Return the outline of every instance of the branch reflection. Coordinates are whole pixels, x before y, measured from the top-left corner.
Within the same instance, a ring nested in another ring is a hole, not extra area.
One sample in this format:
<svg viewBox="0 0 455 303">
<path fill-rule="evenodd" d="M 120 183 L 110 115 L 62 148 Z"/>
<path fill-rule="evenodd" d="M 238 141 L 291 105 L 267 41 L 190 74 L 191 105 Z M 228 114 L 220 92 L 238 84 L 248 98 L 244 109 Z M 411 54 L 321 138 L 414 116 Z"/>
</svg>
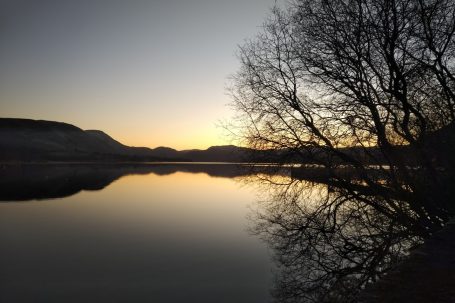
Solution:
<svg viewBox="0 0 455 303">
<path fill-rule="evenodd" d="M 376 281 L 408 255 L 410 250 L 443 226 L 452 213 L 442 199 L 447 196 L 449 187 L 441 184 L 439 192 L 432 193 L 435 198 L 430 201 L 424 199 L 418 200 L 413 192 L 408 194 L 405 185 L 399 191 L 385 190 L 388 180 L 377 171 L 374 184 L 381 184 L 376 188 L 366 184 L 346 170 L 336 172 L 337 179 L 321 173 L 323 170 L 308 169 L 295 172 L 292 177 L 260 175 L 243 179 L 260 187 L 264 195 L 251 217 L 251 231 L 261 236 L 273 250 L 276 267 L 276 278 L 273 295 L 277 302 L 354 302 L 359 291 L 369 283 Z M 439 204 L 432 203 L 439 198 Z"/>
</svg>

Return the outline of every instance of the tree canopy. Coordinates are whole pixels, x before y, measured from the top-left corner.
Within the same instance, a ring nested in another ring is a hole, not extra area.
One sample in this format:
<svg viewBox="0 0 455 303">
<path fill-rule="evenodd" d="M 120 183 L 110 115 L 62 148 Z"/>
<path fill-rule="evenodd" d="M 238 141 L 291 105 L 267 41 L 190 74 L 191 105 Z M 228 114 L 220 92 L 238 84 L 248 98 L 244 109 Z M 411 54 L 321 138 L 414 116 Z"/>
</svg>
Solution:
<svg viewBox="0 0 455 303">
<path fill-rule="evenodd" d="M 283 151 L 283 163 L 287 153 L 294 163 L 301 159 L 325 166 L 339 185 L 354 186 L 353 182 L 337 173 L 339 167 L 351 167 L 362 180 L 355 185 L 355 191 L 360 191 L 362 183 L 377 193 L 391 192 L 391 196 L 400 197 L 434 205 L 447 198 L 436 197 L 434 192 L 441 192 L 440 185 L 447 174 L 441 174 L 441 165 L 444 172 L 452 171 L 453 165 L 450 154 L 453 150 L 455 105 L 455 2 L 448 0 L 294 0 L 284 9 L 275 7 L 256 38 L 246 42 L 239 50 L 240 69 L 233 77 L 231 89 L 234 107 L 238 113 L 236 125 L 244 144 L 255 149 L 278 149 Z M 383 177 L 377 178 L 377 172 L 370 169 L 369 164 L 379 164 Z"/>
<path fill-rule="evenodd" d="M 448 0 L 412 0 L 404 1 L 382 0 L 348 0 L 344 1 L 312 0 L 296 0 L 285 10 L 275 8 L 258 36 L 240 47 L 241 68 L 234 77 L 232 88 L 235 108 L 242 114 L 243 137 L 249 145 L 258 148 L 296 148 L 316 146 L 330 148 L 348 146 L 378 146 L 386 152 L 392 145 L 417 144 L 429 133 L 452 123 L 455 116 L 454 34 L 455 28 L 455 2 Z"/>
<path fill-rule="evenodd" d="M 293 167 L 290 179 L 286 181 L 268 180 L 274 194 L 258 215 L 256 231 L 264 236 L 274 247 L 284 275 L 279 279 L 280 296 L 291 303 L 295 294 L 310 301 L 343 297 L 349 301 L 344 291 L 354 285 L 358 288 L 377 278 L 403 256 L 402 247 L 410 247 L 439 229 L 455 214 L 454 191 L 450 185 L 455 181 L 455 163 L 452 155 L 455 151 L 455 2 L 450 0 L 294 0 L 284 8 L 275 7 L 256 38 L 248 41 L 239 48 L 240 68 L 232 80 L 231 90 L 234 107 L 238 115 L 233 127 L 241 142 L 249 147 L 261 150 L 279 150 L 282 163 L 318 164 L 323 170 L 327 193 L 320 195 L 316 207 L 304 193 L 311 186 L 305 181 L 307 166 Z"/>
</svg>

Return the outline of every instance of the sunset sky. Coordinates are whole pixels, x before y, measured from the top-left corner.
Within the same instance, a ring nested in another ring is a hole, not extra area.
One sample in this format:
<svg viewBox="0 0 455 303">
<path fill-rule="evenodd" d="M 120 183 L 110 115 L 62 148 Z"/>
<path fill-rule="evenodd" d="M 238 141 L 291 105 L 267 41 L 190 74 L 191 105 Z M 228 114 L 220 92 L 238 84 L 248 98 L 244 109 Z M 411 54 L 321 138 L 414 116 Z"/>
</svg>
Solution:
<svg viewBox="0 0 455 303">
<path fill-rule="evenodd" d="M 235 55 L 238 45 L 257 33 L 275 0 L 150 0 L 0 0 L 0 116 L 60 121 L 70 123 L 85 129 L 100 129 L 125 144 L 137 146 L 168 146 L 178 149 L 199 148 L 230 143 L 223 135 L 225 131 L 216 126 L 220 120 L 228 119 L 232 114 L 227 105 L 231 101 L 225 92 L 228 76 L 236 71 L 239 65 Z"/>
</svg>

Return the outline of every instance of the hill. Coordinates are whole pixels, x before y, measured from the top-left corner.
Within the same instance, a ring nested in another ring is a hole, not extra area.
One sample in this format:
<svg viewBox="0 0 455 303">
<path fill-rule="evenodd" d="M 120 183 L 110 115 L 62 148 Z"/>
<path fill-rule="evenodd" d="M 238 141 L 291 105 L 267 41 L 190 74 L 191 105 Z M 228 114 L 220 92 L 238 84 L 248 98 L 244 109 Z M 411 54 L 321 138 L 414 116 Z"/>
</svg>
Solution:
<svg viewBox="0 0 455 303">
<path fill-rule="evenodd" d="M 189 150 L 179 151 L 166 147 L 160 147 L 153 149 L 142 147 L 133 147 L 127 146 L 117 141 L 101 130 L 83 130 L 73 125 L 65 123 L 52 121 L 8 118 L 0 118 L 0 162 L 12 162 L 56 161 L 67 162 L 76 161 L 89 162 L 127 161 L 139 162 L 152 161 L 186 161 L 209 162 L 243 162 L 246 158 L 248 149 L 234 146 L 217 146 L 211 147 L 206 150 Z"/>
<path fill-rule="evenodd" d="M 132 147 L 124 145 L 100 130 L 83 130 L 71 124 L 51 121 L 7 118 L 0 118 L 0 162 L 41 162 L 46 161 L 69 162 L 154 162 L 158 161 L 167 162 L 234 162 L 238 163 L 247 162 L 315 163 L 328 157 L 324 149 L 315 147 L 311 150 L 302 150 L 298 152 L 291 150 L 256 150 L 232 145 L 218 146 L 212 146 L 205 150 L 192 149 L 179 151 L 168 147 L 158 147 L 153 149 L 145 147 Z M 436 158 L 432 160 L 445 166 L 449 165 L 453 167 L 453 160 L 455 125 L 451 125 L 429 134 L 421 143 Z M 367 149 L 352 147 L 339 149 L 344 153 L 366 164 L 375 164 L 386 163 L 380 150 L 374 147 Z M 403 155 L 403 161 L 410 165 L 414 165 L 416 152 L 412 146 L 397 146 L 397 152 Z"/>
<path fill-rule="evenodd" d="M 66 123 L 40 120 L 20 119 L 2 118 L 0 121 L 0 160 L 5 161 L 160 161 L 179 160 L 157 157 L 147 148 L 139 148 L 126 146 L 115 140 L 103 132 L 98 130 L 89 130 L 85 131 L 75 126 Z"/>
</svg>

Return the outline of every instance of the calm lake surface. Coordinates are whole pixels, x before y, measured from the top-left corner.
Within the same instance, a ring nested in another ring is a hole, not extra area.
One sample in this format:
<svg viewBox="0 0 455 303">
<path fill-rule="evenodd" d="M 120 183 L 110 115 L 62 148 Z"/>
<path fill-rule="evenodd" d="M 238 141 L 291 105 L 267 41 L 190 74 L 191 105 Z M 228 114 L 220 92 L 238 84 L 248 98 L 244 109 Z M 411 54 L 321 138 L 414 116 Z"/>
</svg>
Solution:
<svg viewBox="0 0 455 303">
<path fill-rule="evenodd" d="M 232 167 L 209 165 L 204 168 L 197 165 L 158 165 L 147 167 L 120 167 L 53 166 L 38 165 L 30 167 L 3 167 L 0 198 L 0 302 L 269 302 L 273 265 L 266 244 L 247 232 L 249 207 L 258 199 L 255 189 L 244 185 Z"/>
</svg>

